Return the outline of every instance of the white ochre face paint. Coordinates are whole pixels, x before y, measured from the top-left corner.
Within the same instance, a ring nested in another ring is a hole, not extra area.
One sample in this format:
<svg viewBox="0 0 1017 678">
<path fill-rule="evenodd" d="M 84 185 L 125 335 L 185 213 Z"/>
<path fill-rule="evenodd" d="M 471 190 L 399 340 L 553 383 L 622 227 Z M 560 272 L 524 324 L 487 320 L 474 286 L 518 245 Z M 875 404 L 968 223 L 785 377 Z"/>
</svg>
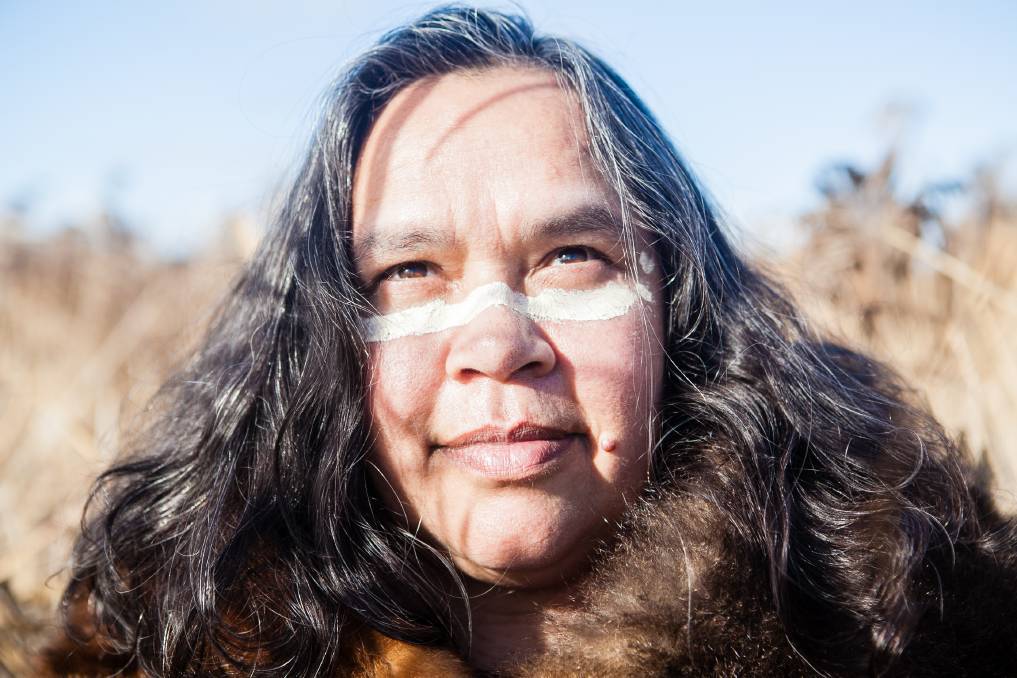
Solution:
<svg viewBox="0 0 1017 678">
<path fill-rule="evenodd" d="M 638 262 L 641 270 L 644 274 L 648 275 L 654 272 L 656 265 L 651 253 L 646 251 L 640 251 L 638 258 Z"/>
<path fill-rule="evenodd" d="M 494 282 L 475 288 L 462 302 L 449 304 L 440 298 L 422 305 L 388 314 L 368 317 L 363 319 L 366 342 L 388 341 L 408 336 L 424 335 L 466 325 L 489 308 L 503 306 L 534 321 L 586 321 L 605 320 L 624 315 L 640 299 L 652 302 L 652 295 L 646 287 L 638 283 L 633 287 L 615 281 L 595 289 L 578 291 L 548 288 L 532 298 L 514 291 L 506 283 Z"/>
</svg>

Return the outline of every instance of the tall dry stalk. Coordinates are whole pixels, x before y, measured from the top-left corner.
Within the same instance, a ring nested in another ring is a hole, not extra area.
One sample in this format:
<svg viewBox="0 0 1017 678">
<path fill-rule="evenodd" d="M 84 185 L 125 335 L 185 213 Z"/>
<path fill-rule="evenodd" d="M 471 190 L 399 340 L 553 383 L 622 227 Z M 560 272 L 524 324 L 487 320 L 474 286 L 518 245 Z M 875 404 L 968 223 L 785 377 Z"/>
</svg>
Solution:
<svg viewBox="0 0 1017 678">
<path fill-rule="evenodd" d="M 784 273 L 810 316 L 822 327 L 894 366 L 917 390 L 918 396 L 926 399 L 941 422 L 996 479 L 996 499 L 1005 510 L 1017 511 L 1017 283 L 1017 210 L 1001 198 L 991 173 L 978 173 L 968 182 L 934 186 L 906 199 L 898 195 L 893 184 L 896 156 L 892 151 L 876 169 L 867 173 L 851 167 L 840 167 L 825 186 L 826 201 L 822 208 L 802 218 L 807 234 L 807 244 L 785 262 Z M 948 220 L 942 207 L 945 191 L 966 205 L 962 217 Z"/>
<path fill-rule="evenodd" d="M 130 238 L 104 217 L 84 231 L 75 228 L 35 242 L 21 237 L 10 222 L 0 234 L 0 453 L 0 635 L 0 674 L 29 675 L 24 652 L 43 632 L 66 580 L 66 567 L 90 482 L 113 459 L 121 436 L 177 360 L 181 360 L 237 268 L 239 256 L 222 246 L 187 261 L 169 262 L 143 253 Z"/>
</svg>

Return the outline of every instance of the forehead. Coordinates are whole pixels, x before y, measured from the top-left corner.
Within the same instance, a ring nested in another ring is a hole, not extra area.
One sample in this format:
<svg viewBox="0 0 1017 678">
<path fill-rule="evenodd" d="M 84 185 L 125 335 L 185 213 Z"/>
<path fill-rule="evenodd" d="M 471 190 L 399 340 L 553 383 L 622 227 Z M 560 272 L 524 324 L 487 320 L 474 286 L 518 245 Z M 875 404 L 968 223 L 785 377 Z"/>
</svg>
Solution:
<svg viewBox="0 0 1017 678">
<path fill-rule="evenodd" d="M 384 109 L 369 134 L 355 172 L 353 198 L 353 246 L 366 237 L 375 239 L 417 227 L 442 227 L 459 232 L 496 229 L 503 235 L 520 225 L 553 218 L 555 214 L 593 205 L 613 211 L 613 202 L 591 160 L 582 110 L 575 98 L 561 88 L 552 74 L 538 69 L 500 68 L 474 72 L 461 72 L 415 83 L 399 93 Z"/>
</svg>

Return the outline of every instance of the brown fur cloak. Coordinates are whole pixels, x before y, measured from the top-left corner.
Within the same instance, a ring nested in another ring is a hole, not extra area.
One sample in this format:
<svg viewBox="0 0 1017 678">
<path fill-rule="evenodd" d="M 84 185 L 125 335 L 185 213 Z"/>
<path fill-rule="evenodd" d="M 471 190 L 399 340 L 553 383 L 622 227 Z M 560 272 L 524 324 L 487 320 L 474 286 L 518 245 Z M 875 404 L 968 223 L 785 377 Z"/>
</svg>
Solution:
<svg viewBox="0 0 1017 678">
<path fill-rule="evenodd" d="M 803 630 L 790 634 L 775 608 L 763 558 L 724 521 L 715 503 L 670 492 L 633 510 L 616 544 L 605 550 L 578 593 L 576 608 L 547 615 L 549 644 L 508 671 L 504 675 L 537 676 L 791 676 L 822 675 L 795 645 Z M 1017 550 L 1003 549 L 1010 557 L 999 559 L 999 541 L 989 550 L 977 544 L 956 544 L 948 562 L 936 568 L 936 584 L 925 591 L 927 607 L 901 656 L 882 675 L 935 676 L 1017 676 Z M 410 645 L 364 629 L 345 638 L 346 654 L 337 674 L 371 677 L 472 675 L 466 663 L 451 650 Z M 106 675 L 126 668 L 124 675 L 138 675 L 130 658 L 103 654 L 101 635 L 87 628 L 85 602 L 70 610 L 70 623 L 94 635 L 83 645 L 64 637 L 49 647 L 43 658 L 47 675 Z M 994 525 L 991 538 L 1017 544 L 1017 527 L 982 501 L 982 525 Z M 197 670 L 198 675 L 239 675 L 219 661 Z M 867 665 L 865 645 L 855 645 L 859 667 Z M 832 675 L 870 675 L 868 669 L 839 671 Z M 816 628 L 803 631 L 819 635 L 826 632 L 820 618 Z M 873 571 L 871 587 L 880 587 L 880 572 Z"/>
</svg>

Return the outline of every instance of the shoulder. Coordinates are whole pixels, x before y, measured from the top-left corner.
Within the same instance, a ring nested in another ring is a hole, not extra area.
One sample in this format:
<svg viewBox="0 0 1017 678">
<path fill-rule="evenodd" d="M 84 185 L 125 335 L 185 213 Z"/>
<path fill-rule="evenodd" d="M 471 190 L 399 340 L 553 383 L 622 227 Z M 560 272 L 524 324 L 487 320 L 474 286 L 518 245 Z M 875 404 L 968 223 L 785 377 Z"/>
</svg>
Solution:
<svg viewBox="0 0 1017 678">
<path fill-rule="evenodd" d="M 525 675 L 816 675 L 823 662 L 815 647 L 797 641 L 804 635 L 827 644 L 850 645 L 857 664 L 842 666 L 837 675 L 866 675 L 881 655 L 881 634 L 898 620 L 874 617 L 861 619 L 859 633 L 848 638 L 824 637 L 830 631 L 820 623 L 804 630 L 782 615 L 774 599 L 766 558 L 725 521 L 724 514 L 701 499 L 672 496 L 640 508 L 620 543 L 603 559 L 587 583 L 579 606 L 548 615 L 551 642 L 547 652 L 528 666 Z M 907 585 L 914 593 L 910 603 L 924 610 L 903 636 L 903 646 L 884 674 L 893 675 L 1006 675 L 1017 667 L 1017 524 L 988 510 L 978 517 L 984 530 L 978 540 L 916 555 L 923 560 L 919 575 Z M 884 586 L 878 574 L 872 575 L 870 594 L 876 600 Z"/>
<path fill-rule="evenodd" d="M 114 675 L 126 678 L 144 678 L 150 674 L 141 669 L 133 653 L 124 650 L 123 645 L 96 628 L 89 620 L 84 600 L 73 600 L 66 608 L 67 625 L 54 635 L 36 658 L 34 672 L 39 678 L 72 677 L 88 678 Z M 333 670 L 334 675 L 361 678 L 407 678 L 411 676 L 446 676 L 450 678 L 471 675 L 468 667 L 457 655 L 444 649 L 415 645 L 390 638 L 363 626 L 345 633 Z M 250 672 L 240 670 L 224 658 L 217 655 L 197 658 L 193 675 L 247 676 Z M 254 665 L 261 663 L 254 657 L 246 657 Z"/>
<path fill-rule="evenodd" d="M 1011 675 L 1017 668 L 1017 520 L 988 515 L 990 526 L 984 535 L 974 543 L 958 544 L 948 553 L 926 563 L 925 594 L 926 609 L 897 668 L 902 675 L 924 675 L 952 670 L 958 675 Z"/>
<path fill-rule="evenodd" d="M 703 499 L 669 495 L 636 507 L 621 539 L 598 563 L 573 609 L 551 612 L 547 620 L 550 642 L 546 652 L 529 664 L 522 673 L 529 676 L 560 675 L 771 675 L 790 676 L 809 675 L 810 670 L 791 645 L 771 602 L 764 563 L 740 545 L 718 510 Z"/>
</svg>

